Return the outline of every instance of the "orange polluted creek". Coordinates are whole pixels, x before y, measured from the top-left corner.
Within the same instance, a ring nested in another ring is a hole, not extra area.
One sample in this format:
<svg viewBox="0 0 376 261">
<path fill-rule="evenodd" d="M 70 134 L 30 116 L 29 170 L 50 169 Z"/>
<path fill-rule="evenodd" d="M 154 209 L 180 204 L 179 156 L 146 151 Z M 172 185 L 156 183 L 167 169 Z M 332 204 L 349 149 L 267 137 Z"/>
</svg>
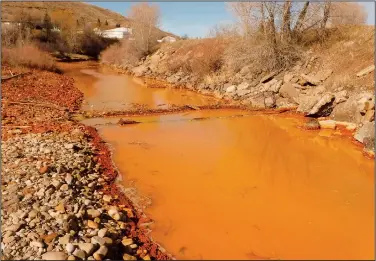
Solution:
<svg viewBox="0 0 376 261">
<path fill-rule="evenodd" d="M 85 124 L 100 124 L 98 128 L 100 134 L 113 148 L 113 159 L 122 174 L 122 182 L 125 187 L 135 186 L 140 197 L 149 197 L 152 203 L 145 208 L 146 215 L 154 220 L 151 236 L 178 259 L 374 259 L 374 162 L 362 155 L 361 149 L 331 130 L 307 131 L 296 127 L 303 122 L 302 118 L 282 115 L 255 115 L 250 117 L 214 118 L 220 116 L 228 116 L 243 113 L 235 110 L 203 110 L 176 114 L 127 117 L 132 120 L 149 123 L 119 126 L 114 124 L 100 125 L 106 122 L 116 123 L 120 118 L 101 118 L 84 120 Z M 124 100 L 142 103 L 152 107 L 157 105 L 152 98 L 153 91 L 133 84 L 129 76 L 120 75 L 124 82 L 101 68 L 78 72 L 73 68 L 71 72 L 79 87 L 85 81 L 81 88 L 87 88 L 85 99 L 94 106 L 104 103 L 113 109 Z M 162 102 L 168 104 L 180 102 L 182 91 L 167 90 Z M 189 99 L 197 101 L 197 105 L 211 103 L 200 95 L 189 92 Z M 188 119 L 212 117 L 210 120 L 190 121 Z"/>
</svg>

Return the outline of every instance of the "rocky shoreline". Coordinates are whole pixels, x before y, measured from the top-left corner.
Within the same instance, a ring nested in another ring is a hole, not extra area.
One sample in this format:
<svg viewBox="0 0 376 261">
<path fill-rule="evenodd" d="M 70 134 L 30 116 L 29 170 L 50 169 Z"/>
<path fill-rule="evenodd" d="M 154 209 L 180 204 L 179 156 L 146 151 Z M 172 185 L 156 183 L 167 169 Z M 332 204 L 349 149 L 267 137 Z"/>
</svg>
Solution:
<svg viewBox="0 0 376 261">
<path fill-rule="evenodd" d="M 143 78 L 146 85 L 152 88 L 163 88 L 167 87 L 178 88 L 185 88 L 206 95 L 213 96 L 223 101 L 222 107 L 236 107 L 251 110 L 263 110 L 267 111 L 274 110 L 280 111 L 289 110 L 308 117 L 307 129 L 317 129 L 324 128 L 335 129 L 343 126 L 353 134 L 353 138 L 364 145 L 364 152 L 369 156 L 374 157 L 375 148 L 374 144 L 375 130 L 375 97 L 373 92 L 369 90 L 348 91 L 341 87 L 328 90 L 325 86 L 325 82 L 333 73 L 331 69 L 313 71 L 315 59 L 310 59 L 303 65 L 299 64 L 289 71 L 274 72 L 261 75 L 251 80 L 247 78 L 246 67 L 230 83 L 225 80 L 215 85 L 195 84 L 193 75 L 185 75 L 181 72 L 173 74 L 162 70 L 158 67 L 169 57 L 160 50 L 149 56 L 136 67 L 105 64 L 120 73 L 124 73 Z M 358 78 L 373 72 L 369 68 L 358 73 Z M 111 115 L 120 115 L 125 113 L 117 112 Z M 314 122 L 316 127 L 312 128 L 312 122 Z"/>
<path fill-rule="evenodd" d="M 2 103 L 3 120 L 2 131 L 2 253 L 2 260 L 103 260 L 107 259 L 116 260 L 167 260 L 172 258 L 165 250 L 151 240 L 148 234 L 147 226 L 151 221 L 133 205 L 117 186 L 115 181 L 118 174 L 112 163 L 111 154 L 106 145 L 101 139 L 95 129 L 71 120 L 71 114 L 75 112 L 82 99 L 82 94 L 77 93 L 72 80 L 62 75 L 41 71 L 33 70 L 32 75 L 8 81 L 3 86 L 3 97 L 7 98 Z M 30 86 L 30 77 L 38 77 L 42 85 L 34 83 Z M 35 105 L 47 101 L 56 107 Z M 61 103 L 65 103 L 66 109 L 61 110 Z"/>
</svg>

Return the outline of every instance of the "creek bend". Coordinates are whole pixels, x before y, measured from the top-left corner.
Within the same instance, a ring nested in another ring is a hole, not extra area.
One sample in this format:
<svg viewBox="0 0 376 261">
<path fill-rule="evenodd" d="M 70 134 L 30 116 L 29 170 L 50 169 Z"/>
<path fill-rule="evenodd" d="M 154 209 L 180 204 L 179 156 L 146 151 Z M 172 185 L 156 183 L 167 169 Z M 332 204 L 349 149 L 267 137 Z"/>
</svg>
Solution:
<svg viewBox="0 0 376 261">
<path fill-rule="evenodd" d="M 249 113 L 238 110 L 201 110 L 171 114 L 127 117 L 142 123 L 122 126 L 114 124 L 120 119 L 115 117 L 84 119 L 85 124 L 96 126 L 101 136 L 114 150 L 113 159 L 120 172 L 125 187 L 134 186 L 140 195 L 151 199 L 151 204 L 145 208 L 145 213 L 154 220 L 151 236 L 178 259 L 374 259 L 374 162 L 362 155 L 362 150 L 332 130 L 308 131 L 298 128 L 303 118 L 289 115 L 252 115 L 245 117 L 229 117 Z M 117 74 L 94 63 L 62 64 L 65 74 L 74 78 L 77 86 L 85 95 L 83 110 L 126 110 L 136 103 L 153 109 L 173 104 L 204 105 L 217 102 L 212 98 L 185 90 L 149 89 L 138 80 L 130 76 Z M 192 118 L 209 118 L 198 121 Z"/>
</svg>

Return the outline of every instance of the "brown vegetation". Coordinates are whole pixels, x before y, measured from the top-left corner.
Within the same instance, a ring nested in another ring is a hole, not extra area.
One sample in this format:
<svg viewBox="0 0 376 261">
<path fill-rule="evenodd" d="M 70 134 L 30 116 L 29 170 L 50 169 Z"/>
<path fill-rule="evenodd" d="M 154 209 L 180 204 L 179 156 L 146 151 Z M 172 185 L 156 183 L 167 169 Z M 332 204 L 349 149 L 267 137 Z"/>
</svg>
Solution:
<svg viewBox="0 0 376 261">
<path fill-rule="evenodd" d="M 34 45 L 30 43 L 24 45 L 20 45 L 10 48 L 6 47 L 2 47 L 1 51 L 2 59 L 2 64 L 7 64 L 13 66 L 24 66 L 29 68 L 33 68 L 50 71 L 58 72 L 59 70 L 54 60 L 51 56 L 46 53 L 42 51 Z"/>
</svg>

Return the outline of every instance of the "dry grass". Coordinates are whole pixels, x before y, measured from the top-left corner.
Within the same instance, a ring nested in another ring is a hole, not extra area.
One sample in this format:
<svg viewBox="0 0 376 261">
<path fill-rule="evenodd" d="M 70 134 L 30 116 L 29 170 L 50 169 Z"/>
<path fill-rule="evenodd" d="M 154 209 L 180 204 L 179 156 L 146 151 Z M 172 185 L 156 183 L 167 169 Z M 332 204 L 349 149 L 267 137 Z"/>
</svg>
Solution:
<svg viewBox="0 0 376 261">
<path fill-rule="evenodd" d="M 106 49 L 101 53 L 100 58 L 101 62 L 108 64 L 111 64 L 121 66 L 135 66 L 136 64 L 142 56 L 142 54 L 138 49 L 134 47 L 133 43 L 131 41 L 123 40 L 122 42 L 115 44 L 112 45 Z"/>
<path fill-rule="evenodd" d="M 43 52 L 34 45 L 30 43 L 24 45 L 8 48 L 10 47 L 3 47 L 1 51 L 2 57 L 2 64 L 8 64 L 14 66 L 21 66 L 38 69 L 56 72 L 60 71 L 57 66 L 53 58 L 48 54 Z"/>
<path fill-rule="evenodd" d="M 192 73 L 200 77 L 208 74 L 217 72 L 221 69 L 223 62 L 222 58 L 226 45 L 225 41 L 217 39 L 203 39 L 199 40 L 186 40 L 178 41 L 168 46 L 164 51 L 168 53 L 169 57 L 166 66 L 169 71 L 176 72 L 180 70 L 186 73 Z"/>
</svg>

